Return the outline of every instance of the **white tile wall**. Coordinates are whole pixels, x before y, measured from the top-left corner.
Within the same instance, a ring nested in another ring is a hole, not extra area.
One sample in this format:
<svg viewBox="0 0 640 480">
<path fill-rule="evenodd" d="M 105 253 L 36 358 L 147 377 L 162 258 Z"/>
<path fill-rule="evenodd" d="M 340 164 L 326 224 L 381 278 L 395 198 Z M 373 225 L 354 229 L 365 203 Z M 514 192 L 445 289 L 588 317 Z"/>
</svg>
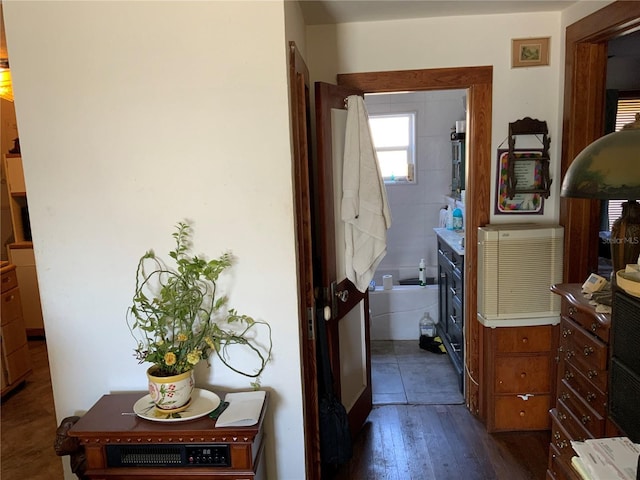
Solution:
<svg viewBox="0 0 640 480">
<path fill-rule="evenodd" d="M 377 284 L 382 285 L 382 274 L 392 274 L 396 283 L 401 279 L 418 277 L 418 262 L 424 257 L 427 267 L 427 276 L 435 277 L 437 273 L 437 245 L 433 228 L 438 226 L 440 209 L 445 206 L 451 189 L 451 151 L 450 134 L 456 120 L 464 120 L 465 113 L 466 90 L 450 90 L 444 91 L 415 92 L 398 94 L 386 94 L 366 95 L 365 100 L 369 114 L 391 113 L 413 111 L 417 112 L 416 123 L 416 183 L 412 185 L 387 185 L 387 191 L 392 217 L 392 225 L 387 234 L 387 255 L 381 263 L 374 278 Z"/>
</svg>

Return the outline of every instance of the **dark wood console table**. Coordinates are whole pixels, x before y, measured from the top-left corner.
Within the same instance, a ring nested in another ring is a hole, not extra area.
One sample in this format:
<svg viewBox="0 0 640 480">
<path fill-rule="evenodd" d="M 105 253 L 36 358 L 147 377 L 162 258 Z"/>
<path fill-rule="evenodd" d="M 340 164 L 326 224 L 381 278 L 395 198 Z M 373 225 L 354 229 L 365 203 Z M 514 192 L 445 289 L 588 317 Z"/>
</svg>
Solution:
<svg viewBox="0 0 640 480">
<path fill-rule="evenodd" d="M 140 418 L 133 413 L 133 404 L 143 396 L 144 392 L 105 395 L 68 431 L 69 436 L 78 438 L 85 451 L 87 462 L 86 477 L 95 480 L 154 480 L 160 478 L 178 478 L 184 480 L 211 478 L 217 480 L 261 480 L 265 478 L 264 444 L 263 423 L 269 396 L 268 391 L 258 424 L 248 427 L 233 427 L 217 428 L 214 420 L 207 416 L 183 422 L 156 422 Z M 112 459 L 115 451 L 116 455 L 121 451 L 140 451 L 144 458 L 151 458 L 155 455 L 162 456 L 179 449 L 212 455 L 222 458 L 200 464 L 156 465 L 116 466 Z"/>
</svg>

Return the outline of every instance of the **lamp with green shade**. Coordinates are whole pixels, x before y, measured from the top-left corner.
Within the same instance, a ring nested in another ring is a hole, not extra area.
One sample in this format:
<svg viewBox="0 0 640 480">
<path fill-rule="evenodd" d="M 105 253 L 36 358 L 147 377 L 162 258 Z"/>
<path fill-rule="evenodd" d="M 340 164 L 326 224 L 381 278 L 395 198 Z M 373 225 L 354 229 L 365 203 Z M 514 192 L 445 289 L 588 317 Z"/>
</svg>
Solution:
<svg viewBox="0 0 640 480">
<path fill-rule="evenodd" d="M 565 175 L 561 188 L 560 196 L 607 200 L 627 200 L 622 206 L 622 215 L 612 225 L 610 238 L 613 272 L 623 269 L 629 264 L 637 264 L 640 253 L 640 179 L 640 114 L 636 114 L 636 122 L 625 125 L 622 130 L 603 136 L 592 143 L 579 153 L 570 165 Z"/>
</svg>

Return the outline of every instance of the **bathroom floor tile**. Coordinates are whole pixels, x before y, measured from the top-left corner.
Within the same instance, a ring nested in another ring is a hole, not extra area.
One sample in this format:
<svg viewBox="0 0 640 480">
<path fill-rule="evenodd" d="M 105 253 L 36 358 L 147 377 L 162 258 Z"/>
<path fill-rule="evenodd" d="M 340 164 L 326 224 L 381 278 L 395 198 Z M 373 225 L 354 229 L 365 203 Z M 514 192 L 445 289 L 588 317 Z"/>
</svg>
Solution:
<svg viewBox="0 0 640 480">
<path fill-rule="evenodd" d="M 373 404 L 376 405 L 403 404 L 407 404 L 407 398 L 404 392 L 400 393 L 383 393 L 373 394 Z"/>
<path fill-rule="evenodd" d="M 404 386 L 398 365 L 390 363 L 380 363 L 376 364 L 372 364 L 372 386 L 373 394 L 404 394 Z"/>
<path fill-rule="evenodd" d="M 373 401 L 374 405 L 391 404 L 457 404 L 464 403 L 464 398 L 458 387 L 458 383 L 456 373 L 448 355 L 437 354 L 420 349 L 418 341 L 375 341 L 371 342 L 372 360 L 372 379 Z"/>
</svg>

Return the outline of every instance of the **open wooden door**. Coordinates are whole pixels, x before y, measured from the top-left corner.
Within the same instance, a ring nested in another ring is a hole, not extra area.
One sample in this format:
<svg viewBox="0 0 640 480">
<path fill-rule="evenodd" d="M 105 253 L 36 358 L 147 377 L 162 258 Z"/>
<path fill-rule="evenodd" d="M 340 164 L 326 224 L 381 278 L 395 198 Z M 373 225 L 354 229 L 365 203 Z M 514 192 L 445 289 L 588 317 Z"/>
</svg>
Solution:
<svg viewBox="0 0 640 480">
<path fill-rule="evenodd" d="M 342 190 L 342 168 L 346 120 L 345 99 L 351 95 L 363 95 L 361 91 L 325 83 L 316 83 L 315 88 L 317 156 L 312 174 L 314 191 L 314 283 L 316 287 L 316 307 L 324 313 L 335 392 L 348 412 L 351 432 L 354 436 L 360 429 L 372 408 L 369 308 L 368 292 L 361 293 L 346 277 L 344 228 L 340 218 Z"/>
<path fill-rule="evenodd" d="M 310 180 L 310 133 L 311 127 L 309 73 L 307 67 L 294 42 L 290 42 L 289 51 L 290 99 L 291 103 L 294 182 L 294 193 L 296 213 L 296 226 L 299 310 L 301 357 L 303 379 L 305 448 L 306 478 L 310 480 L 319 480 L 321 476 L 321 468 L 319 434 L 319 424 L 315 328 L 315 309 L 313 274 L 313 251 L 311 187 Z"/>
</svg>

